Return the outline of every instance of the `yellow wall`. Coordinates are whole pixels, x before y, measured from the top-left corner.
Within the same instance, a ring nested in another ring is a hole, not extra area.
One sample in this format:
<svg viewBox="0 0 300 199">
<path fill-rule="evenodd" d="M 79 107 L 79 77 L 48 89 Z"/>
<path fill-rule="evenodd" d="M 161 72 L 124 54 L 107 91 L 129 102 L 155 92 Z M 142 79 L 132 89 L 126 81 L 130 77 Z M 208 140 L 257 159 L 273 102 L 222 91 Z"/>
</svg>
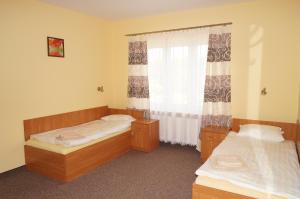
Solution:
<svg viewBox="0 0 300 199">
<path fill-rule="evenodd" d="M 300 40 L 300 2 L 296 0 L 258 0 L 253 2 L 219 7 L 176 12 L 163 15 L 113 22 L 105 21 L 76 12 L 42 3 L 36 0 L 13 0 L 0 2 L 0 41 L 1 45 L 0 52 L 0 122 L 0 173 L 24 164 L 23 146 L 24 142 L 22 121 L 25 119 L 109 104 L 113 107 L 127 107 L 127 39 L 124 34 L 228 22 L 233 22 L 232 39 L 232 112 L 234 117 L 273 120 L 295 122 L 298 114 L 298 86 L 300 82 L 300 68 L 298 63 Z M 47 57 L 46 36 L 53 36 L 65 39 L 65 58 Z M 105 92 L 99 94 L 96 90 L 97 85 L 104 85 Z M 268 96 L 260 96 L 261 87 L 267 87 Z"/>
<path fill-rule="evenodd" d="M 0 10 L 0 80 L 0 136 L 0 173 L 24 164 L 23 146 L 24 142 L 22 121 L 26 119 L 98 106 L 107 104 L 109 86 L 108 67 L 111 55 L 109 47 L 110 23 L 75 12 L 42 3 L 38 1 L 10 0 L 12 1 L 1 1 Z M 47 57 L 46 36 L 52 36 L 65 39 L 65 58 Z M 99 85 L 104 85 L 105 93 L 99 93 L 95 88 Z"/>
<path fill-rule="evenodd" d="M 297 72 L 299 65 L 298 56 L 299 58 L 300 6 L 300 1 L 296 0 L 260 0 L 252 2 L 226 6 L 192 10 L 181 12 L 171 13 L 163 15 L 121 21 L 113 23 L 113 49 L 114 55 L 113 64 L 112 81 L 115 92 L 110 97 L 110 105 L 117 107 L 126 107 L 127 103 L 126 95 L 127 77 L 127 39 L 123 34 L 169 29 L 227 22 L 233 22 L 232 39 L 232 112 L 234 117 L 295 122 L 297 117 L 298 87 L 298 83 L 300 78 Z M 260 95 L 260 91 L 263 86 L 267 88 L 268 93 L 265 97 Z"/>
</svg>

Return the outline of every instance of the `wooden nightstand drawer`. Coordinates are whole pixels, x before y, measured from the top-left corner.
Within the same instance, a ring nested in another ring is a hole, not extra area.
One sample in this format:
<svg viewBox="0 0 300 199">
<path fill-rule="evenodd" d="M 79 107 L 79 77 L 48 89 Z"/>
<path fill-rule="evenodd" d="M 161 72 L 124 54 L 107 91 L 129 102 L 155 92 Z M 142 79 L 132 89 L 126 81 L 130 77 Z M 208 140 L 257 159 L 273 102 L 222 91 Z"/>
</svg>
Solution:
<svg viewBox="0 0 300 199">
<path fill-rule="evenodd" d="M 201 157 L 202 161 L 206 161 L 211 154 L 214 149 L 222 142 L 227 135 L 230 130 L 231 129 L 226 128 L 210 127 L 206 128 L 202 128 L 201 131 Z"/>
<path fill-rule="evenodd" d="M 159 146 L 159 121 L 157 120 L 137 120 L 133 122 L 132 123 L 132 132 L 131 145 L 133 149 L 149 152 L 153 150 Z"/>
<path fill-rule="evenodd" d="M 133 123 L 132 128 L 133 133 L 140 133 L 147 132 L 148 128 L 148 126 L 144 124 L 138 123 Z"/>
</svg>

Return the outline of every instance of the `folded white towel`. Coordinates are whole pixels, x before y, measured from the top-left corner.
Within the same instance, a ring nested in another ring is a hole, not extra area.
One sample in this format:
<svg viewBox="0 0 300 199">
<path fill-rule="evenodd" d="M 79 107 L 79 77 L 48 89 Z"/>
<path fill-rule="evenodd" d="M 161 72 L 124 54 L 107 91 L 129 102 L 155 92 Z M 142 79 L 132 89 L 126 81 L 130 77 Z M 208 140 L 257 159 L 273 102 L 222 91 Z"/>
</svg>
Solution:
<svg viewBox="0 0 300 199">
<path fill-rule="evenodd" d="M 213 167 L 217 169 L 235 169 L 246 168 L 246 166 L 243 161 L 239 156 L 231 155 L 217 155 L 219 156 L 215 156 L 210 160 Z"/>
<path fill-rule="evenodd" d="M 72 140 L 81 139 L 85 137 L 81 135 L 76 133 L 70 132 L 69 133 L 59 134 L 60 135 L 56 136 L 56 140 L 61 141 L 62 141 Z"/>
</svg>

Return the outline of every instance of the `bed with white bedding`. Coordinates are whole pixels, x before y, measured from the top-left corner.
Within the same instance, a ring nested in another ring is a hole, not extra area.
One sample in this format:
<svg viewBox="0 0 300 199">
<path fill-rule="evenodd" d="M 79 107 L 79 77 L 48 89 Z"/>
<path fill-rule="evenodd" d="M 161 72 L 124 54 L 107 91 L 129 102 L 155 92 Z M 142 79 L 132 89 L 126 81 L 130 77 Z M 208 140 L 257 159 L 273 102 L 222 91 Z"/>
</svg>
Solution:
<svg viewBox="0 0 300 199">
<path fill-rule="evenodd" d="M 300 198 L 300 169 L 294 141 L 272 142 L 246 137 L 239 136 L 238 133 L 230 132 L 223 142 L 215 149 L 210 157 L 196 172 L 197 177 L 196 184 L 230 192 L 226 186 L 213 186 L 217 183 L 205 183 L 205 179 L 215 179 L 215 182 L 219 181 L 244 189 L 249 189 L 259 193 L 263 193 L 270 198 L 289 198 L 293 199 Z M 257 195 L 249 194 L 251 192 L 245 192 L 242 194 L 252 198 L 259 198 Z"/>
<path fill-rule="evenodd" d="M 70 181 L 94 168 L 120 156 L 131 149 L 131 140 L 132 136 L 131 127 L 131 122 L 137 119 L 143 119 L 143 111 L 124 109 L 112 109 L 105 106 L 48 116 L 24 120 L 24 136 L 26 141 L 24 146 L 25 154 L 25 161 L 27 169 L 49 177 L 53 179 L 65 182 Z"/>
<path fill-rule="evenodd" d="M 86 123 L 75 126 L 65 128 L 57 129 L 41 133 L 31 135 L 30 138 L 25 144 L 30 144 L 33 140 L 43 143 L 58 145 L 65 147 L 72 147 L 85 144 L 104 137 L 108 136 L 117 132 L 123 131 L 131 127 L 131 121 L 125 120 L 108 121 L 102 120 L 97 120 Z"/>
</svg>

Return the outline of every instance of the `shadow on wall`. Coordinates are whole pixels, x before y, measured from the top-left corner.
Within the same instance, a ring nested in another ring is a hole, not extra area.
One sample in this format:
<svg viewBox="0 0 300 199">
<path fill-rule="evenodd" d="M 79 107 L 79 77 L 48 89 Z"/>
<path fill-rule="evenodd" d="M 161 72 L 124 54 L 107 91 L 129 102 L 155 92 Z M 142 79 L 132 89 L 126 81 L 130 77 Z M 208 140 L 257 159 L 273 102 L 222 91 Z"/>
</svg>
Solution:
<svg viewBox="0 0 300 199">
<path fill-rule="evenodd" d="M 263 48 L 263 44 L 264 30 L 261 26 L 253 24 L 249 27 L 250 36 L 249 45 L 249 65 L 248 69 L 247 96 L 247 102 L 246 113 L 247 118 L 259 118 L 260 110 L 261 112 L 260 99 L 260 92 L 261 86 L 262 70 Z"/>
</svg>

